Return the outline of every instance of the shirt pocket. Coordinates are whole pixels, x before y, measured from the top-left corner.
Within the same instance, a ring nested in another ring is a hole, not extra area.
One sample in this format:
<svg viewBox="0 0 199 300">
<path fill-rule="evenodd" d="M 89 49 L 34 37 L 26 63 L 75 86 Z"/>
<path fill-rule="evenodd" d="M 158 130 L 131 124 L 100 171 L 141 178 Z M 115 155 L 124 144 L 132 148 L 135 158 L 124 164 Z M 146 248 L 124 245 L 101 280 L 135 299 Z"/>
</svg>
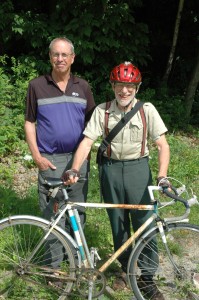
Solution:
<svg viewBox="0 0 199 300">
<path fill-rule="evenodd" d="M 130 141 L 137 142 L 142 142 L 143 136 L 143 124 L 141 122 L 137 121 L 131 121 L 129 126 L 130 128 Z"/>
<path fill-rule="evenodd" d="M 109 132 L 119 123 L 121 119 L 117 116 L 115 114 L 114 116 L 111 114 L 109 114 L 108 119 L 108 126 Z"/>
</svg>

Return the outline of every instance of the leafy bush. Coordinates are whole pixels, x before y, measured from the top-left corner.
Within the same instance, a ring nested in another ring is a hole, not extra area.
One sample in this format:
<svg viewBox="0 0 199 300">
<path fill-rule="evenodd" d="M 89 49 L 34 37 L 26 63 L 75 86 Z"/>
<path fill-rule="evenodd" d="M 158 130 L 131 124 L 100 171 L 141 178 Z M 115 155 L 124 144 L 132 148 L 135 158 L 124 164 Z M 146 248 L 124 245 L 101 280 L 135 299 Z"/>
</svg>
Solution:
<svg viewBox="0 0 199 300">
<path fill-rule="evenodd" d="M 180 95 L 170 95 L 169 91 L 166 89 L 157 90 L 148 88 L 144 91 L 141 91 L 140 95 L 140 99 L 145 102 L 152 102 L 160 114 L 166 125 L 172 132 L 181 129 L 186 129 L 188 128 L 184 126 L 188 126 L 185 118 L 185 110 L 183 100 L 184 100 L 182 96 Z"/>
<path fill-rule="evenodd" d="M 0 87 L 1 91 L 0 106 L 0 115 L 1 119 L 0 130 L 0 156 L 4 156 L 10 153 L 15 151 L 19 146 L 22 139 L 24 139 L 24 117 L 25 99 L 27 90 L 28 82 L 34 77 L 38 75 L 35 69 L 35 63 L 27 59 L 22 63 L 14 58 L 11 59 L 12 67 L 11 66 L 12 74 L 6 72 L 6 67 L 8 63 L 8 56 L 0 56 Z"/>
</svg>

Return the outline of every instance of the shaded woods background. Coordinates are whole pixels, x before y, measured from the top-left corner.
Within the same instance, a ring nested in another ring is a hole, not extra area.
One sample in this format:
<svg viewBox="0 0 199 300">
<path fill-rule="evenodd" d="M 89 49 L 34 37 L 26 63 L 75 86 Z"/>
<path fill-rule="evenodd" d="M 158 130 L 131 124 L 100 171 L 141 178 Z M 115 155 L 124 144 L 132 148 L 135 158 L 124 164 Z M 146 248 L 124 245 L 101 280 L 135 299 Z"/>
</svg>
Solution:
<svg viewBox="0 0 199 300">
<path fill-rule="evenodd" d="M 143 83 L 138 96 L 144 101 L 150 101 L 156 105 L 170 130 L 189 130 L 198 132 L 199 93 L 198 91 L 199 69 L 199 0 L 193 0 L 142 0 L 115 1 L 107 0 L 67 0 L 50 0 L 46 3 L 37 0 L 33 2 L 24 0 L 1 0 L 0 9 L 0 114 L 4 119 L 7 130 L 14 125 L 14 132 L 19 138 L 23 138 L 23 116 L 24 102 L 28 81 L 37 75 L 49 72 L 48 45 L 53 38 L 59 36 L 66 36 L 75 43 L 76 59 L 72 71 L 85 78 L 91 83 L 96 102 L 99 103 L 113 97 L 109 82 L 109 73 L 113 66 L 125 60 L 130 60 L 139 67 L 143 76 Z M 180 4 L 182 9 L 179 14 Z M 176 37 L 176 45 L 174 41 Z"/>
</svg>

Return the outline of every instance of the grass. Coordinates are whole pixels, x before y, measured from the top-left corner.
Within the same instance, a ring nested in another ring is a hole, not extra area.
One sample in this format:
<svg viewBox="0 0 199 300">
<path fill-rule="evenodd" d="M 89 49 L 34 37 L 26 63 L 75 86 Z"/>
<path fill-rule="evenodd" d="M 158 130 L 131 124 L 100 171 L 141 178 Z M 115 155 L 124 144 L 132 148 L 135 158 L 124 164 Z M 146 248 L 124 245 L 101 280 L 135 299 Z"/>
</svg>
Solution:
<svg viewBox="0 0 199 300">
<path fill-rule="evenodd" d="M 177 179 L 188 187 L 190 192 L 193 190 L 195 195 L 199 195 L 199 174 L 198 170 L 199 162 L 199 140 L 193 137 L 189 137 L 181 134 L 171 134 L 166 137 L 170 145 L 171 153 L 171 158 L 168 175 Z M 87 209 L 87 220 L 85 230 L 89 246 L 94 246 L 99 249 L 98 254 L 105 261 L 113 252 L 113 243 L 109 221 L 105 209 Z M 32 187 L 26 197 L 21 198 L 12 190 L 0 187 L 0 219 L 9 215 L 26 213 L 27 214 L 36 215 L 40 214 L 38 206 L 37 193 L 37 187 Z M 88 198 L 88 202 L 100 202 L 98 169 L 95 162 L 96 156 L 96 149 L 94 146 L 92 150 Z M 150 163 L 155 185 L 155 178 L 157 177 L 158 167 L 157 150 L 152 144 L 150 147 Z M 118 265 L 115 261 L 110 267 L 105 274 L 107 278 L 107 281 L 110 286 L 113 280 L 115 271 L 120 270 Z M 194 205 L 191 211 L 190 218 L 191 223 L 199 224 L 199 220 L 198 216 L 199 212 L 199 206 Z M 182 205 L 177 205 L 171 207 L 166 210 L 166 214 L 172 215 L 182 213 Z M 129 292 L 121 291 L 123 292 L 115 294 L 114 299 L 119 300 L 129 299 Z M 106 295 L 101 300 L 105 300 L 109 299 Z M 74 297 L 70 299 L 81 299 L 81 297 Z"/>
</svg>

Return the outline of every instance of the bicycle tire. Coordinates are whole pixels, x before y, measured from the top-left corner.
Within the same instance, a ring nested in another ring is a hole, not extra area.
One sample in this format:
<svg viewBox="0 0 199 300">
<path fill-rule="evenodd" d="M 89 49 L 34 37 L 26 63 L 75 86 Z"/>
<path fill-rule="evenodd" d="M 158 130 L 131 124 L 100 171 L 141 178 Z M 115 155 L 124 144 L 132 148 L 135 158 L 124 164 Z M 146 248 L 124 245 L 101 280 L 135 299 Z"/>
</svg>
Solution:
<svg viewBox="0 0 199 300">
<path fill-rule="evenodd" d="M 75 279 L 75 260 L 70 243 L 66 240 L 62 234 L 55 229 L 53 229 L 50 235 L 33 255 L 33 251 L 41 240 L 49 230 L 49 226 L 44 222 L 32 219 L 32 216 L 30 219 L 21 217 L 23 218 L 15 220 L 12 216 L 0 224 L 0 294 L 4 299 L 15 300 L 20 299 L 33 300 L 48 300 L 67 299 L 67 295 L 72 289 Z M 53 245 L 54 251 L 58 251 L 56 255 L 51 256 L 49 248 Z"/>
<path fill-rule="evenodd" d="M 168 255 L 157 227 L 150 231 L 140 238 L 130 256 L 128 264 L 128 280 L 137 300 L 154 299 L 161 299 L 159 298 L 155 298 L 155 285 L 164 298 L 160 298 L 166 300 L 199 299 L 199 226 L 185 223 L 173 223 L 171 224 L 164 225 L 164 230 L 166 237 L 168 248 L 171 258 Z M 151 280 L 152 273 L 154 278 Z M 153 256 L 155 260 L 151 260 Z M 149 250 L 152 253 L 149 255 Z M 143 282 L 143 275 L 145 279 Z"/>
</svg>

